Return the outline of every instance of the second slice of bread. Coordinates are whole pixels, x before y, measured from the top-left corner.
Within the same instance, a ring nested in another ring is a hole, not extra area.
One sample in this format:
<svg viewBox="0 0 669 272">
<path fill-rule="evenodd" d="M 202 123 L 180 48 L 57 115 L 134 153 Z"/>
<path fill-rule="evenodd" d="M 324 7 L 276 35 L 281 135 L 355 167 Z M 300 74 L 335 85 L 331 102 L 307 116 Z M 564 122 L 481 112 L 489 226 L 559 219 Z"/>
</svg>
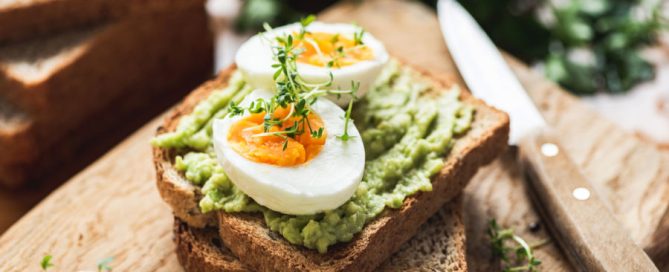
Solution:
<svg viewBox="0 0 669 272">
<path fill-rule="evenodd" d="M 416 270 L 427 271 L 448 271 L 455 272 L 467 270 L 465 243 L 466 243 L 462 212 L 462 197 L 458 197 L 445 205 L 422 226 L 417 234 L 409 241 L 402 246 L 400 250 L 379 266 L 376 271 L 382 272 Z M 226 271 L 233 272 L 251 271 L 248 267 L 241 263 L 237 257 L 227 248 L 223 245 L 215 227 L 199 229 L 191 226 L 175 217 L 174 231 L 176 246 L 176 251 L 179 261 L 186 271 L 192 272 L 201 271 Z"/>
<path fill-rule="evenodd" d="M 173 209 L 176 215 L 192 226 L 199 227 L 218 224 L 220 236 L 224 245 L 247 266 L 257 271 L 369 271 L 374 269 L 395 252 L 418 231 L 419 227 L 444 204 L 457 196 L 480 167 L 490 162 L 507 147 L 509 124 L 508 116 L 463 92 L 460 97 L 463 102 L 475 107 L 476 111 L 472 127 L 466 134 L 459 138 L 445 159 L 445 165 L 441 172 L 433 178 L 433 190 L 429 192 L 421 192 L 407 198 L 400 209 L 386 209 L 381 215 L 365 226 L 362 232 L 357 234 L 352 241 L 332 246 L 326 254 L 320 254 L 316 251 L 293 245 L 267 228 L 261 215 L 256 214 L 219 212 L 216 219 L 209 214 L 201 214 L 197 205 L 199 190 L 186 181 L 172 166 L 173 154 L 169 151 L 154 147 L 154 160 L 157 172 L 157 184 L 163 198 Z M 218 78 L 203 85 L 186 98 L 166 120 L 163 126 L 158 129 L 158 134 L 174 130 L 180 117 L 191 112 L 194 106 L 213 91 L 225 87 L 230 74 L 234 71 L 234 67 L 223 72 Z M 449 80 L 424 73 L 438 89 L 445 88 L 452 84 Z"/>
</svg>

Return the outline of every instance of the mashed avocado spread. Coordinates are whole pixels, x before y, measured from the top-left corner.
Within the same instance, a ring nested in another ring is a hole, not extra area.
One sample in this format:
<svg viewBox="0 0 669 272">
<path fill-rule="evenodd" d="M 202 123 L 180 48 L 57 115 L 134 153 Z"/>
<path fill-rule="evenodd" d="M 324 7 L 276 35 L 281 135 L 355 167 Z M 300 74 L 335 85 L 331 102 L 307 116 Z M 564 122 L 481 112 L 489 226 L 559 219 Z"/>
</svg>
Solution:
<svg viewBox="0 0 669 272">
<path fill-rule="evenodd" d="M 230 80 L 229 86 L 222 90 L 213 92 L 207 99 L 199 103 L 191 114 L 183 117 L 175 131 L 157 136 L 152 142 L 156 147 L 177 149 L 180 155 L 175 158 L 174 166 L 193 184 L 200 186 L 204 196 L 199 204 L 203 213 L 220 210 L 227 212 L 261 212 L 270 230 L 280 233 L 290 243 L 304 246 L 325 253 L 328 247 L 338 242 L 346 242 L 383 211 L 385 207 L 400 208 L 406 197 L 421 191 L 432 191 L 431 177 L 443 168 L 443 158 L 454 144 L 454 137 L 469 129 L 475 109 L 460 102 L 458 89 L 442 92 L 434 89 L 418 74 L 408 68 L 404 68 L 392 60 L 382 73 L 374 86 L 357 104 L 354 110 L 353 119 L 361 135 L 366 150 L 366 160 L 363 178 L 356 192 L 349 201 L 336 209 L 313 215 L 299 216 L 278 213 L 261 206 L 234 186 L 217 162 L 211 140 L 213 119 L 227 116 L 227 105 L 232 101 L 239 103 L 251 90 L 240 73 L 235 73 Z"/>
</svg>

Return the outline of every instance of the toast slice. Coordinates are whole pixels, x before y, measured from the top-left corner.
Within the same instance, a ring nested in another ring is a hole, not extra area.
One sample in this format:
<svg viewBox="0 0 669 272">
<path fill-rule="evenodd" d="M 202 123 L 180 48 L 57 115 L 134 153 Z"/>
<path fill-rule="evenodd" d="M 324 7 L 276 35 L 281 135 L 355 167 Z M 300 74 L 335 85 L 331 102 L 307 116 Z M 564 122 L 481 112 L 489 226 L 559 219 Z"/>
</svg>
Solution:
<svg viewBox="0 0 669 272">
<path fill-rule="evenodd" d="M 199 188 L 192 185 L 179 174 L 172 166 L 173 156 L 172 151 L 154 148 L 154 161 L 157 173 L 157 186 L 163 198 L 172 208 L 176 216 L 195 227 L 218 224 L 219 232 L 223 244 L 248 267 L 260 271 L 369 271 L 375 268 L 395 252 L 418 231 L 420 225 L 449 201 L 460 193 L 478 168 L 490 162 L 507 147 L 509 120 L 506 114 L 491 107 L 463 92 L 460 97 L 463 102 L 475 107 L 476 113 L 470 130 L 456 141 L 454 147 L 446 157 L 445 166 L 433 179 L 433 190 L 429 192 L 421 192 L 407 198 L 400 209 L 387 209 L 378 217 L 367 225 L 352 241 L 335 245 L 330 248 L 327 254 L 320 254 L 315 251 L 290 244 L 278 235 L 268 230 L 259 214 L 229 213 L 222 212 L 206 214 L 200 213 L 197 203 L 200 196 Z M 167 118 L 157 132 L 159 134 L 174 130 L 180 117 L 191 112 L 195 105 L 214 91 L 225 87 L 230 76 L 235 67 L 223 71 L 219 77 L 201 86 L 185 99 Z M 440 89 L 451 85 L 452 81 L 444 77 L 438 77 L 423 73 L 428 78 Z"/>
<path fill-rule="evenodd" d="M 462 197 L 458 197 L 445 205 L 423 225 L 415 236 L 401 247 L 400 250 L 378 267 L 375 271 L 406 271 L 410 270 L 433 271 L 467 271 L 465 251 L 465 228 L 463 223 L 462 206 Z M 186 223 L 175 217 L 174 231 L 177 257 L 185 270 L 193 272 L 198 271 L 250 271 L 230 250 L 223 245 L 215 227 L 200 229 L 191 227 Z"/>
<path fill-rule="evenodd" d="M 204 7 L 197 7 L 91 26 L 23 42 L 0 45 L 0 149 L 4 155 L 0 157 L 0 185 L 15 187 L 51 172 L 50 170 L 63 167 L 62 161 L 74 161 L 80 167 L 148 120 L 175 102 L 200 82 L 209 77 L 213 68 L 213 44 Z M 71 169 L 66 171 L 72 173 L 78 169 Z M 89 158 L 82 159 L 86 153 Z"/>
<path fill-rule="evenodd" d="M 80 0 L 22 0 L 16 1 L 9 0 L 0 2 L 0 44 L 10 41 L 24 40 L 46 34 L 117 19 L 124 17 L 142 16 L 171 10 L 204 5 L 204 0 Z"/>
</svg>

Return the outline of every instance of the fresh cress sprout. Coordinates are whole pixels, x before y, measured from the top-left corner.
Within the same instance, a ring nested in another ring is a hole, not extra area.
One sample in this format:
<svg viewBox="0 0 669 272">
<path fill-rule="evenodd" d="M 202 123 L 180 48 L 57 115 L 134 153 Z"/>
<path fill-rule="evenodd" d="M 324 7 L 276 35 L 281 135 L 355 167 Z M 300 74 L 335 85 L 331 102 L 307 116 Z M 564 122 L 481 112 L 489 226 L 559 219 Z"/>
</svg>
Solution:
<svg viewBox="0 0 669 272">
<path fill-rule="evenodd" d="M 288 33 L 274 37 L 273 56 L 275 63 L 271 65 L 275 70 L 273 77 L 275 84 L 276 94 L 269 99 L 258 99 L 254 101 L 247 107 L 243 107 L 235 103 L 230 103 L 228 117 L 241 116 L 246 112 L 255 114 L 264 112 L 263 133 L 254 135 L 254 137 L 277 136 L 284 139 L 283 150 L 287 148 L 288 140 L 308 132 L 313 138 L 320 138 L 323 134 L 323 128 L 313 129 L 308 118 L 311 111 L 311 107 L 319 97 L 330 94 L 339 96 L 344 95 L 350 95 L 351 99 L 344 117 L 345 121 L 345 131 L 338 138 L 345 141 L 351 138 L 347 133 L 348 125 L 351 121 L 351 111 L 359 83 L 353 81 L 351 90 L 328 90 L 333 81 L 333 76 L 330 72 L 328 81 L 320 83 L 308 83 L 299 74 L 297 68 L 297 58 L 305 49 L 296 45 L 297 41 L 303 39 L 308 32 L 305 28 L 315 20 L 315 16 L 311 15 L 300 20 L 300 32 L 296 34 Z M 290 108 L 290 114 L 284 118 L 277 118 L 272 115 L 277 108 Z M 285 122 L 289 122 L 289 117 L 297 117 L 295 121 L 283 130 L 277 131 L 269 131 L 274 126 L 282 127 Z M 361 30 L 353 35 L 358 39 L 355 44 L 361 43 L 361 37 L 365 33 Z M 268 34 L 273 29 L 267 24 L 263 25 Z M 333 61 L 327 64 L 329 68 L 337 63 L 333 56 Z M 335 35 L 332 39 L 335 43 L 339 36 Z M 343 48 L 335 51 L 343 55 Z M 261 34 L 263 38 L 272 41 Z"/>
<path fill-rule="evenodd" d="M 353 137 L 349 135 L 348 134 L 348 125 L 351 120 L 351 114 L 353 103 L 356 98 L 355 96 L 354 94 L 353 96 L 349 102 L 345 115 L 344 132 L 342 135 L 336 137 L 339 139 L 346 141 L 351 138 Z M 359 88 L 359 82 L 355 83 L 356 82 L 352 82 L 352 85 L 351 90 L 354 92 L 352 93 L 355 94 Z"/>
<path fill-rule="evenodd" d="M 490 237 L 493 254 L 501 259 L 503 264 L 503 271 L 507 272 L 522 271 L 530 271 L 528 272 L 538 271 L 538 267 L 542 262 L 534 256 L 533 248 L 537 248 L 545 243 L 545 241 L 535 246 L 531 246 L 522 238 L 514 234 L 513 229 L 502 229 L 497 223 L 495 219 L 491 219 L 489 223 L 488 233 Z M 514 259 L 510 259 L 510 255 L 511 251 L 515 257 Z M 512 247 L 508 244 L 516 244 L 516 247 Z"/>
<path fill-rule="evenodd" d="M 362 45 L 364 44 L 362 40 L 365 32 L 363 28 L 362 27 L 358 27 L 358 32 L 357 30 L 354 34 L 354 41 L 355 45 Z"/>
<path fill-rule="evenodd" d="M 108 257 L 98 261 L 97 266 L 97 271 L 100 272 L 109 272 L 113 270 L 109 264 L 113 261 L 113 257 Z M 43 271 L 47 271 L 49 268 L 54 267 L 54 264 L 51 262 L 53 257 L 51 254 L 46 254 L 42 259 L 40 263 L 40 267 L 41 267 Z"/>
<path fill-rule="evenodd" d="M 306 31 L 306 27 L 312 23 L 317 18 L 313 15 L 308 15 L 308 16 L 301 19 L 300 22 L 301 26 L 300 33 L 298 37 L 300 39 L 302 39 L 307 32 Z"/>
<path fill-rule="evenodd" d="M 55 265 L 51 262 L 52 258 L 52 255 L 50 254 L 48 254 L 44 256 L 40 263 L 40 267 L 41 267 L 43 271 L 47 271 L 50 268 L 54 266 Z"/>
</svg>

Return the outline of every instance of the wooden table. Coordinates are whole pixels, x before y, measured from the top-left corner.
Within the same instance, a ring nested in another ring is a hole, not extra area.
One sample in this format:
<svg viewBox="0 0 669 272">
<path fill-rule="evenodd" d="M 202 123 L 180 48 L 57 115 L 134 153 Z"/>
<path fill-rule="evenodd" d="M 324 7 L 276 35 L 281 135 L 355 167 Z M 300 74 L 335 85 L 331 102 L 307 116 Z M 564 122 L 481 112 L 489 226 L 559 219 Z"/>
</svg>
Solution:
<svg viewBox="0 0 669 272">
<path fill-rule="evenodd" d="M 113 255 L 112 267 L 117 271 L 181 271 L 175 256 L 171 233 L 172 219 L 169 209 L 161 202 L 154 184 L 154 175 L 148 142 L 159 122 L 158 118 L 149 123 L 49 196 L 0 237 L 0 271 L 37 271 L 43 255 L 52 253 L 56 271 L 71 271 L 79 269 L 95 269 L 96 261 Z M 567 149 L 637 243 L 658 260 L 667 255 L 669 220 L 667 205 L 669 200 L 669 154 L 658 151 L 655 146 L 639 141 L 593 113 L 574 98 L 540 76 L 533 74 L 518 61 L 508 60 L 549 123 L 557 128 Z M 465 199 L 469 266 L 474 271 L 489 271 L 494 267 L 485 233 L 487 220 L 494 217 L 504 226 L 511 226 L 531 242 L 549 238 L 544 226 L 534 234 L 527 229 L 528 223 L 540 221 L 527 197 L 514 153 L 510 151 L 491 165 L 482 169 L 467 189 Z M 440 34 L 434 13 L 418 3 L 380 0 L 366 2 L 360 6 L 350 3 L 341 4 L 324 12 L 320 18 L 329 21 L 355 21 L 384 42 L 391 54 L 436 73 L 456 73 Z M 569 270 L 569 266 L 554 242 L 538 249 L 543 271 Z"/>
</svg>

